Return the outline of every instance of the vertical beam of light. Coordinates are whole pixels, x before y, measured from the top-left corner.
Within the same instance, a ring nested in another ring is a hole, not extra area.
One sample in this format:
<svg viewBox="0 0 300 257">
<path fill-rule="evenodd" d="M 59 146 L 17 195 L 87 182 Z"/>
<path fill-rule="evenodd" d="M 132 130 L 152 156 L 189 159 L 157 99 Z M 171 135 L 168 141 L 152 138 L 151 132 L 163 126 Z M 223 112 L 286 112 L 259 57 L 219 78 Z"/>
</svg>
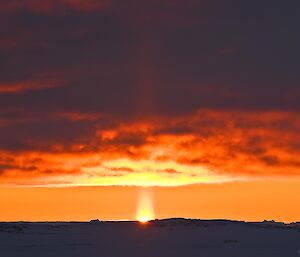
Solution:
<svg viewBox="0 0 300 257">
<path fill-rule="evenodd" d="M 142 191 L 140 191 L 137 209 L 136 218 L 139 222 L 144 223 L 154 219 L 155 217 L 154 209 L 153 206 L 152 195 L 149 189 L 142 189 Z"/>
</svg>

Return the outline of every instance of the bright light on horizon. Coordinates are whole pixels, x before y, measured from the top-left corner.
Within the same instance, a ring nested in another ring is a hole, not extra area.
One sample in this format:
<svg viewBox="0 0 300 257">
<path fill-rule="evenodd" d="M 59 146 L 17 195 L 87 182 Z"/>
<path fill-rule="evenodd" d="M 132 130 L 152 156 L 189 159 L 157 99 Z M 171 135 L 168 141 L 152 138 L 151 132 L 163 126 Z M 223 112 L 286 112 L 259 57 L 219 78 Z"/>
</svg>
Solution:
<svg viewBox="0 0 300 257">
<path fill-rule="evenodd" d="M 145 189 L 140 193 L 136 216 L 137 221 L 141 222 L 142 223 L 146 223 L 149 221 L 154 219 L 155 217 L 152 199 L 150 192 L 146 189 Z"/>
</svg>

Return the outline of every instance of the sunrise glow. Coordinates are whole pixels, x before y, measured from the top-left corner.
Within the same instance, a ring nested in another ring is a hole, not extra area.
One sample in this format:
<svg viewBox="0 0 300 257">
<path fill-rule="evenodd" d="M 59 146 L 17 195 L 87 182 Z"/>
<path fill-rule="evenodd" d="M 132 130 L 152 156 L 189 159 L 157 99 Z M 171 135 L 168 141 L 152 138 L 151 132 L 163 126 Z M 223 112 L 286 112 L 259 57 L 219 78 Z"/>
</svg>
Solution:
<svg viewBox="0 0 300 257">
<path fill-rule="evenodd" d="M 145 189 L 142 191 L 141 191 L 138 204 L 136 217 L 137 221 L 141 222 L 142 223 L 146 223 L 149 221 L 154 219 L 155 217 L 151 193 Z"/>
<path fill-rule="evenodd" d="M 144 0 L 0 0 L 0 112 L 0 221 L 48 221 L 63 220 L 88 221 L 92 219 L 107 220 L 126 220 L 146 222 L 153 219 L 180 217 L 203 219 L 269 220 L 298 221 L 300 208 L 300 160 L 300 76 L 298 64 L 300 38 L 297 33 L 300 16 L 297 11 L 300 7 L 300 1 L 248 1 Z"/>
</svg>

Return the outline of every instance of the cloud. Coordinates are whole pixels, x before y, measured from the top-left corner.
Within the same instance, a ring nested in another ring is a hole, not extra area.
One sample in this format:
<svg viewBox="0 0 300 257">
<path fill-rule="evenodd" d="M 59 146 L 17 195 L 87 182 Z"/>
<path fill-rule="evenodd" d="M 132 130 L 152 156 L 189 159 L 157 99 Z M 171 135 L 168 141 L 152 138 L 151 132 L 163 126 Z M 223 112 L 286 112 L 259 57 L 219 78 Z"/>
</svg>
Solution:
<svg viewBox="0 0 300 257">
<path fill-rule="evenodd" d="M 66 83 L 65 81 L 52 79 L 47 79 L 49 80 L 38 80 L 24 81 L 0 83 L 0 94 L 7 93 L 20 93 L 31 90 L 38 90 L 42 89 L 60 87 L 65 85 Z"/>
<path fill-rule="evenodd" d="M 0 64 L 0 78 L 7 89 L 6 81 L 23 81 L 27 84 L 35 74 L 57 70 L 64 75 L 59 78 L 70 82 L 71 86 L 51 91 L 45 90 L 14 97 L 0 96 L 0 108 L 9 108 L 20 105 L 25 109 L 42 109 L 46 112 L 51 108 L 58 108 L 70 112 L 105 112 L 121 114 L 129 116 L 138 112 L 142 115 L 149 114 L 164 114 L 168 115 L 187 114 L 202 108 L 257 110 L 299 110 L 299 99 L 297 62 L 299 38 L 289 31 L 296 31 L 298 16 L 291 12 L 292 22 L 288 20 L 281 22 L 277 1 L 265 12 L 266 6 L 257 1 L 249 3 L 238 3 L 234 0 L 232 6 L 222 1 L 158 1 L 113 1 L 111 8 L 104 13 L 83 14 L 76 12 L 69 15 L 47 15 L 43 13 L 36 14 L 31 12 L 19 14 L 6 12 L 1 17 L 1 24 L 10 24 L 1 26 L 0 53 L 2 57 Z M 180 22 L 185 22 L 190 16 L 197 20 L 189 25 L 179 26 Z M 135 16 L 150 17 L 146 25 Z M 163 16 L 168 26 L 162 26 L 159 20 Z M 137 19 L 137 22 L 127 22 L 127 19 Z M 270 24 L 263 23 L 263 19 L 268 19 Z M 57 8 L 62 5 L 63 1 L 56 4 Z M 43 4 L 48 1 L 36 1 Z M 253 44 L 253 38 L 259 39 Z"/>
<path fill-rule="evenodd" d="M 42 1 L 36 0 L 2 0 L 0 11 L 12 12 L 17 11 L 26 11 L 46 13 L 58 12 L 64 10 L 76 10 L 88 12 L 93 11 L 97 11 L 105 9 L 111 2 L 107 0 L 101 0 L 97 1 L 93 0 L 46 0 Z"/>
<path fill-rule="evenodd" d="M 299 113 L 279 112 L 250 112 L 201 110 L 191 115 L 171 118 L 161 116 L 154 119 L 134 120 L 122 124 L 114 123 L 108 128 L 101 128 L 95 121 L 76 119 L 71 122 L 81 123 L 81 130 L 72 130 L 76 133 L 71 136 L 74 140 L 64 137 L 69 128 L 65 132 L 56 130 L 57 135 L 53 137 L 53 127 L 48 131 L 43 128 L 44 137 L 30 135 L 30 141 L 23 142 L 23 151 L 10 151 L 2 147 L 2 157 L 0 161 L 2 173 L 0 183 L 33 184 L 48 181 L 49 185 L 53 185 L 55 181 L 64 181 L 68 185 L 150 185 L 169 186 L 199 183 L 217 183 L 238 180 L 248 180 L 266 178 L 278 178 L 286 176 L 299 176 L 300 137 L 297 132 L 300 128 Z M 82 130 L 86 126 L 94 126 L 88 130 Z M 23 139 L 23 134 L 16 142 Z M 61 123 L 61 127 L 65 127 L 65 123 Z M 45 138 L 49 138 L 44 144 Z"/>
<path fill-rule="evenodd" d="M 51 15 L 68 14 L 76 12 L 87 13 L 93 13 L 106 11 L 109 14 L 121 18 L 127 22 L 134 23 L 139 23 L 139 25 L 146 25 L 150 23 L 162 24 L 170 26 L 175 25 L 180 27 L 183 26 L 189 26 L 198 22 L 207 22 L 208 13 L 214 16 L 223 10 L 225 4 L 221 1 L 203 1 L 187 0 L 184 2 L 180 1 L 158 0 L 146 0 L 142 1 L 134 0 L 118 0 L 114 1 L 110 0 L 46 0 L 42 1 L 36 0 L 3 0 L 1 3 L 0 11 L 5 12 L 26 12 L 30 13 Z"/>
<path fill-rule="evenodd" d="M 298 61 L 300 38 L 290 31 L 297 31 L 299 22 L 298 5 L 283 4 L 276 0 L 271 5 L 257 1 L 168 1 L 149 0 L 99 1 L 54 1 L 13 0 L 0 2 L 0 146 L 2 155 L 0 184 L 60 184 L 73 185 L 98 184 L 179 185 L 184 184 L 221 182 L 239 179 L 255 179 L 265 177 L 298 176 L 300 141 L 298 137 L 300 101 Z M 284 20 L 282 13 L 289 13 Z"/>
</svg>

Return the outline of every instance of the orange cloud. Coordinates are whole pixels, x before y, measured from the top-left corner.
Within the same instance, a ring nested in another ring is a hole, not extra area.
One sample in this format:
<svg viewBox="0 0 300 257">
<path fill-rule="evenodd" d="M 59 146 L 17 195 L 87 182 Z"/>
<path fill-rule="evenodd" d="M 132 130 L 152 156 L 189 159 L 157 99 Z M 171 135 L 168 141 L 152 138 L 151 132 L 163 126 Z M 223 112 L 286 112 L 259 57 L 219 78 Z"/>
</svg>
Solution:
<svg viewBox="0 0 300 257">
<path fill-rule="evenodd" d="M 0 83 L 0 93 L 20 93 L 25 91 L 42 89 L 49 88 L 60 87 L 65 85 L 66 83 L 65 81 L 52 79 L 45 79 L 43 80 L 29 80 L 25 81 L 15 82 Z"/>
<path fill-rule="evenodd" d="M 139 122 L 133 121 L 103 129 L 97 129 L 94 135 L 90 135 L 90 139 L 72 144 L 68 146 L 51 144 L 51 138 L 49 144 L 49 150 L 35 151 L 9 152 L 2 149 L 0 161 L 0 184 L 70 185 L 128 185 L 151 186 L 175 186 L 202 183 L 219 183 L 240 180 L 250 180 L 264 178 L 279 178 L 283 176 L 299 176 L 300 138 L 298 132 L 300 128 L 299 114 L 286 112 L 260 112 L 262 113 L 203 110 L 192 115 L 173 118 L 164 117 L 148 118 Z"/>
</svg>

